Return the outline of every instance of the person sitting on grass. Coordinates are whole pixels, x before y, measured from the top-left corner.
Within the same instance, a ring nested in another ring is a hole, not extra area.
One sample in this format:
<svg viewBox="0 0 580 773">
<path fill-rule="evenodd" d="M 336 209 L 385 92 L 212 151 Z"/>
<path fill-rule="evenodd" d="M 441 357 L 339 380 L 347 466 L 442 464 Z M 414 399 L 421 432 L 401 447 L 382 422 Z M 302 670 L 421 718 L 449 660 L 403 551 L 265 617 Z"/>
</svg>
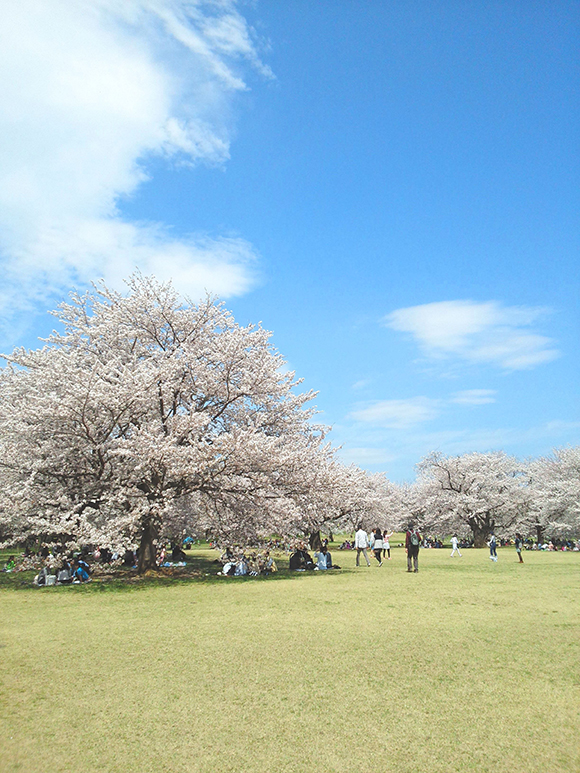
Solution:
<svg viewBox="0 0 580 773">
<path fill-rule="evenodd" d="M 328 566 L 328 558 L 329 554 L 326 547 L 324 545 L 319 552 L 315 552 L 314 556 L 317 561 L 315 569 L 320 570 L 326 571 L 329 567 Z"/>
<path fill-rule="evenodd" d="M 134 568 L 137 564 L 137 558 L 135 552 L 131 549 L 127 548 L 124 553 L 123 558 L 122 565 L 129 568 Z M 114 560 L 115 553 L 110 557 Z"/>
<path fill-rule="evenodd" d="M 179 562 L 186 561 L 187 556 L 182 549 L 178 544 L 174 544 L 172 550 L 171 557 L 173 562 Z"/>
<path fill-rule="evenodd" d="M 289 569 L 297 571 L 314 570 L 314 564 L 311 557 L 303 545 L 297 547 L 289 561 Z"/>
<path fill-rule="evenodd" d="M 73 573 L 70 564 L 66 558 L 65 558 L 62 563 L 61 567 L 57 574 L 57 584 L 71 584 L 73 581 Z"/>
<path fill-rule="evenodd" d="M 4 569 L 3 571 L 8 572 L 12 572 L 15 568 L 16 563 L 14 554 L 13 556 L 9 556 L 5 564 Z"/>
<path fill-rule="evenodd" d="M 267 575 L 272 572 L 276 572 L 277 568 L 276 564 L 274 560 L 270 555 L 269 551 L 266 551 L 263 558 L 260 563 L 260 569 L 261 573 Z"/>
<path fill-rule="evenodd" d="M 221 555 L 219 560 L 224 564 L 234 561 L 235 555 L 234 557 L 234 552 L 231 546 L 228 546 L 225 551 Z"/>
<path fill-rule="evenodd" d="M 260 574 L 261 568 L 260 570 L 261 556 L 256 555 L 256 552 L 252 552 L 247 562 L 248 564 L 249 576 L 257 576 Z"/>
<path fill-rule="evenodd" d="M 75 578 L 74 582 L 78 584 L 79 583 L 88 582 L 90 579 L 90 568 L 88 564 L 81 558 L 76 561 L 77 566 L 74 573 Z"/>
<path fill-rule="evenodd" d="M 317 558 L 317 568 L 330 570 L 331 569 L 340 569 L 341 567 L 333 564 L 332 559 L 331 553 L 327 550 L 326 546 L 322 546 L 320 553 L 315 553 L 315 558 Z M 324 556 L 326 560 L 324 564 Z"/>
<path fill-rule="evenodd" d="M 239 556 L 239 557 L 237 562 L 235 566 L 234 576 L 244 576 L 249 573 L 249 569 L 248 562 L 244 554 Z"/>
<path fill-rule="evenodd" d="M 34 578 L 33 583 L 40 587 L 46 586 L 47 582 L 47 577 L 50 575 L 46 566 L 41 568 L 41 569 L 38 575 Z"/>
</svg>

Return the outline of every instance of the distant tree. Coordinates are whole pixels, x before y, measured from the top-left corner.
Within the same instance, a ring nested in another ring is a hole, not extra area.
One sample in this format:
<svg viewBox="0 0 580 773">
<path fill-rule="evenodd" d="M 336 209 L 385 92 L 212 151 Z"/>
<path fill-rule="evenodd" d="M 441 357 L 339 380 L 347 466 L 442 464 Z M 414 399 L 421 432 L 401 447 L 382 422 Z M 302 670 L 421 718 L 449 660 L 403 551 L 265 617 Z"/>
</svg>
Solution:
<svg viewBox="0 0 580 773">
<path fill-rule="evenodd" d="M 432 453 L 418 464 L 420 482 L 423 488 L 425 509 L 430 515 L 431 521 L 437 523 L 440 529 L 448 531 L 467 527 L 471 530 L 475 547 L 483 547 L 489 532 L 507 533 L 516 529 L 525 531 L 529 523 L 531 494 L 525 465 L 519 464 L 516 459 L 501 452 L 475 453 L 447 457 L 439 453 Z"/>
<path fill-rule="evenodd" d="M 545 532 L 552 534 L 565 534 L 578 535 L 580 531 L 580 447 L 570 447 L 555 450 L 551 456 L 540 458 L 532 461 L 529 468 L 530 484 L 533 494 L 531 513 L 532 521 L 538 541 L 543 541 Z"/>
<path fill-rule="evenodd" d="M 304 407 L 315 395 L 294 393 L 298 381 L 282 368 L 283 359 L 269 344 L 270 333 L 257 326 L 239 327 L 224 306 L 209 299 L 197 305 L 181 301 L 172 285 L 136 275 L 129 280 L 127 297 L 101 286 L 62 305 L 55 313 L 65 330 L 51 335 L 43 348 L 31 352 L 20 348 L 4 358 L 10 363 L 0 372 L 0 531 L 15 543 L 33 535 L 68 544 L 139 544 L 139 571 L 155 565 L 155 544 L 161 534 L 186 530 L 189 515 L 226 534 L 252 534 L 268 525 L 288 529 L 303 521 L 304 503 L 319 498 L 317 472 L 327 467 L 333 454 L 324 441 L 325 429 L 312 423 L 313 409 Z"/>
<path fill-rule="evenodd" d="M 396 528 L 405 532 L 411 525 L 422 532 L 432 529 L 436 531 L 442 526 L 440 514 L 430 508 L 430 499 L 433 493 L 431 486 L 427 485 L 424 479 L 420 478 L 417 481 L 400 485 L 395 488 L 393 499 L 393 512 L 395 516 Z"/>
<path fill-rule="evenodd" d="M 355 531 L 360 523 L 368 529 L 375 527 L 384 528 L 394 526 L 396 515 L 393 505 L 395 487 L 388 481 L 383 473 L 369 473 L 354 465 L 344 466 L 334 460 L 323 469 L 325 481 L 318 489 L 319 497 L 312 505 L 316 515 L 315 521 L 327 529 Z"/>
</svg>

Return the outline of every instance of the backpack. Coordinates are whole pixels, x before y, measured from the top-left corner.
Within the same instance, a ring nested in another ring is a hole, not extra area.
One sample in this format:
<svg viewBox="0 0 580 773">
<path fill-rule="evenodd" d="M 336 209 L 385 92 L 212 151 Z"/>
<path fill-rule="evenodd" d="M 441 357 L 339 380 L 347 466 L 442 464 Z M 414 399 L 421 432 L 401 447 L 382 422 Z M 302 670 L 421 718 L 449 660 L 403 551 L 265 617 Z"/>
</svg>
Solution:
<svg viewBox="0 0 580 773">
<path fill-rule="evenodd" d="M 419 546 L 419 537 L 417 533 L 415 532 L 411 532 L 410 537 L 410 544 L 413 546 Z"/>
</svg>

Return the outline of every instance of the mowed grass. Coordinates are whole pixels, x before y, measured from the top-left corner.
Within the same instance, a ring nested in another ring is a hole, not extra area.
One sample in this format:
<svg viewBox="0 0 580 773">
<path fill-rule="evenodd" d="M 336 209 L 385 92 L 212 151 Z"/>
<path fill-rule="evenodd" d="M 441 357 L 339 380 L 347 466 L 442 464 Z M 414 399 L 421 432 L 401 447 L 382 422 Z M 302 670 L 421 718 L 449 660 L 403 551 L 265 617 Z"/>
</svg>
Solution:
<svg viewBox="0 0 580 773">
<path fill-rule="evenodd" d="M 393 560 L 354 569 L 354 553 L 333 552 L 343 571 L 261 579 L 227 579 L 171 585 L 144 585 L 128 590 L 75 587 L 0 591 L 1 616 L 0 645 L 1 694 L 0 771 L 48 770 L 113 773 L 264 771 L 391 771 L 411 773 L 463 771 L 524 773 L 579 771 L 580 641 L 580 554 L 525 553 L 525 565 L 519 566 L 513 549 L 500 549 L 498 564 L 490 563 L 485 550 L 467 550 L 451 560 L 448 550 L 421 550 L 419 574 L 406 574 L 404 550 L 393 549 Z"/>
</svg>

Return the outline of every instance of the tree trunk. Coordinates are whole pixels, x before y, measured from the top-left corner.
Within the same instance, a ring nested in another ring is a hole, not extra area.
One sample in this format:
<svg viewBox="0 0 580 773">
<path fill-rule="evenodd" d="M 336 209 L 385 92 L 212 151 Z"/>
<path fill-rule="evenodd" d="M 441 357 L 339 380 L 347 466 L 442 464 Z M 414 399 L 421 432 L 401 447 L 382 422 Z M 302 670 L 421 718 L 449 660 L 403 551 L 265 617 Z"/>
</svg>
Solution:
<svg viewBox="0 0 580 773">
<path fill-rule="evenodd" d="M 309 544 L 311 549 L 315 551 L 320 551 L 322 547 L 322 543 L 319 529 L 318 531 L 310 533 Z"/>
<path fill-rule="evenodd" d="M 544 530 L 542 526 L 538 524 L 536 526 L 536 532 L 537 540 L 538 544 L 543 543 L 544 539 Z"/>
<path fill-rule="evenodd" d="M 474 548 L 482 548 L 486 546 L 486 541 L 488 530 L 486 527 L 471 526 L 474 542 Z"/>
<path fill-rule="evenodd" d="M 156 549 L 157 533 L 152 524 L 148 521 L 144 526 L 139 547 L 138 562 L 138 574 L 142 574 L 149 569 L 157 567 L 156 556 Z"/>
<path fill-rule="evenodd" d="M 334 540 L 333 536 L 333 532 L 331 530 L 329 533 L 329 542 L 333 542 Z"/>
</svg>

